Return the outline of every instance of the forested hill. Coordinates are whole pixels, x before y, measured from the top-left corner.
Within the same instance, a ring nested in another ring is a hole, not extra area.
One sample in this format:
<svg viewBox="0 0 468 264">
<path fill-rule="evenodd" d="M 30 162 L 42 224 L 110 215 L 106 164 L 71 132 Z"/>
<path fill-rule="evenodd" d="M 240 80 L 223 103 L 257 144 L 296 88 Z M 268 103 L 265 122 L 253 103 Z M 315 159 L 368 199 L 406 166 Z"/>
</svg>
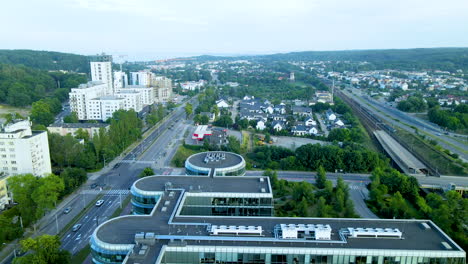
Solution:
<svg viewBox="0 0 468 264">
<path fill-rule="evenodd" d="M 0 63 L 7 64 L 20 65 L 41 70 L 63 70 L 84 73 L 89 73 L 89 62 L 87 57 L 83 55 L 48 51 L 22 50 L 0 50 Z"/>
<path fill-rule="evenodd" d="M 468 48 L 419 48 L 417 49 L 399 49 L 377 50 L 355 50 L 333 51 L 312 51 L 296 52 L 266 55 L 233 57 L 199 56 L 196 60 L 205 60 L 228 59 L 232 60 L 245 59 L 264 61 L 362 61 L 371 62 L 370 69 L 386 69 L 390 68 L 407 69 L 434 69 L 452 71 L 459 69 L 468 70 Z"/>
</svg>

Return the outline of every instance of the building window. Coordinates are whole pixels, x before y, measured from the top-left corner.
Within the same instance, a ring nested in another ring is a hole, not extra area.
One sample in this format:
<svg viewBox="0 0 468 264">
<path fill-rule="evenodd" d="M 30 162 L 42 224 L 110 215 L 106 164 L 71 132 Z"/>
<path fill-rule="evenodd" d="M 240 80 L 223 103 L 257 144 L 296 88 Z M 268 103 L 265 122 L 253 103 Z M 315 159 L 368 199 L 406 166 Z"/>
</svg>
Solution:
<svg viewBox="0 0 468 264">
<path fill-rule="evenodd" d="M 16 164 L 16 161 L 11 161 L 11 164 Z"/>
<path fill-rule="evenodd" d="M 17 171 L 17 167 L 12 167 L 13 172 L 14 171 Z"/>
</svg>

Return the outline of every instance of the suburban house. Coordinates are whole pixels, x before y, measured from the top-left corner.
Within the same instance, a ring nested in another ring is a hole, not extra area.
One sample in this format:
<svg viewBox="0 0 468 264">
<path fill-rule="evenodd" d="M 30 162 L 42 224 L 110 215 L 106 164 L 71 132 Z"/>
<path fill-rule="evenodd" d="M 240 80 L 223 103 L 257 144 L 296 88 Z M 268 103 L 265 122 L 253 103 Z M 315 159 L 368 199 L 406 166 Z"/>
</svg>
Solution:
<svg viewBox="0 0 468 264">
<path fill-rule="evenodd" d="M 216 104 L 218 108 L 228 108 L 229 106 L 229 104 L 223 99 L 219 99 L 221 100 L 216 101 Z"/>
<path fill-rule="evenodd" d="M 202 116 L 204 115 L 208 116 L 210 122 L 213 122 L 214 121 L 216 117 L 214 113 L 208 112 L 200 112 L 201 117 Z"/>
<path fill-rule="evenodd" d="M 303 125 L 296 125 L 295 127 L 294 125 L 291 131 L 293 134 L 293 135 L 297 136 L 301 136 L 305 135 L 309 133 L 309 129 Z"/>
<path fill-rule="evenodd" d="M 286 114 L 286 109 L 285 105 L 278 105 L 274 106 L 274 112 L 278 113 L 283 115 Z"/>
<path fill-rule="evenodd" d="M 336 114 L 335 115 L 331 109 L 328 109 L 326 112 L 326 116 L 328 121 L 335 121 L 337 117 Z"/>
<path fill-rule="evenodd" d="M 280 131 L 284 129 L 285 128 L 285 124 L 281 121 L 274 121 L 272 124 L 273 129 L 276 131 Z"/>
<path fill-rule="evenodd" d="M 334 124 L 336 126 L 340 127 L 344 127 L 344 122 L 339 119 L 335 121 Z"/>
<path fill-rule="evenodd" d="M 313 126 L 308 128 L 308 133 L 311 135 L 317 135 L 319 131 L 318 130 L 316 126 Z"/>
<path fill-rule="evenodd" d="M 269 116 L 273 121 L 281 121 L 286 122 L 287 119 L 286 118 L 284 115 L 277 114 L 273 114 Z"/>
<path fill-rule="evenodd" d="M 311 117 L 307 118 L 305 121 L 305 125 L 308 126 L 316 126 L 317 124 L 317 122 Z"/>
<path fill-rule="evenodd" d="M 293 115 L 307 116 L 311 116 L 312 114 L 312 109 L 308 107 L 300 106 L 292 106 L 292 109 Z"/>
<path fill-rule="evenodd" d="M 266 128 L 265 123 L 263 120 L 260 120 L 257 122 L 256 129 L 260 130 L 264 130 Z"/>
</svg>

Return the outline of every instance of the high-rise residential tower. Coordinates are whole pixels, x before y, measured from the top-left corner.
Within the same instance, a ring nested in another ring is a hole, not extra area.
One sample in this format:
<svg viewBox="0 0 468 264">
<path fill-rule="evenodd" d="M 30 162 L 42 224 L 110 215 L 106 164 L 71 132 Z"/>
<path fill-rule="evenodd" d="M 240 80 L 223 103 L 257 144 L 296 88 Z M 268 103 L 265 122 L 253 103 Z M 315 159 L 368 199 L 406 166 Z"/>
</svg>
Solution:
<svg viewBox="0 0 468 264">
<path fill-rule="evenodd" d="M 112 95 L 114 91 L 113 90 L 113 86 L 114 86 L 112 78 L 112 56 L 103 54 L 102 55 L 90 56 L 91 77 L 92 81 L 100 81 L 106 84 L 106 88 L 105 93 L 107 95 Z"/>
</svg>

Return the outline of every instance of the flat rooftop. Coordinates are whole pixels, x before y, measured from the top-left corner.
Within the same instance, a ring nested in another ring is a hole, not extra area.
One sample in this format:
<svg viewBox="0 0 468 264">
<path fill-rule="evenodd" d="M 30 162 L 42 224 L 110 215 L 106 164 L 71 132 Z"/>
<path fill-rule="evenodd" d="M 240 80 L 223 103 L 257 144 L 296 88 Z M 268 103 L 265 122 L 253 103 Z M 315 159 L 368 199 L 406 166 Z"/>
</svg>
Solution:
<svg viewBox="0 0 468 264">
<path fill-rule="evenodd" d="M 141 190 L 148 191 L 164 191 L 166 183 L 170 182 L 172 186 L 171 188 L 188 190 L 186 192 L 213 192 L 236 193 L 262 193 L 261 191 L 262 187 L 266 193 L 271 193 L 270 187 L 268 183 L 268 179 L 266 177 L 246 177 L 248 176 L 241 177 L 235 176 L 231 177 L 227 176 L 219 177 L 197 176 L 153 176 L 149 177 L 146 177 L 135 182 L 135 187 Z M 265 179 L 260 182 L 260 178 Z"/>
<path fill-rule="evenodd" d="M 164 190 L 165 182 L 170 181 L 174 188 L 166 190 L 159 202 L 150 215 L 133 215 L 113 219 L 105 223 L 96 229 L 96 237 L 101 241 L 112 244 L 135 244 L 135 233 L 155 233 L 156 244 L 150 247 L 150 253 L 144 260 L 138 259 L 134 263 L 155 263 L 157 257 L 162 246 L 169 245 L 171 241 L 184 241 L 185 245 L 204 246 L 230 246 L 249 247 L 288 248 L 292 247 L 307 248 L 400 250 L 411 250 L 457 252 L 464 252 L 434 224 L 428 220 L 361 219 L 310 218 L 260 217 L 200 216 L 179 216 L 177 212 L 186 194 L 200 191 L 189 188 L 194 184 L 211 186 L 202 186 L 202 192 L 217 191 L 232 192 L 231 186 L 235 186 L 235 191 L 249 192 L 252 184 L 256 185 L 254 189 L 258 190 L 259 178 L 251 177 L 237 177 L 233 179 L 226 177 L 215 178 L 183 176 L 156 176 L 145 178 L 135 183 L 135 187 L 156 191 Z M 282 224 L 300 224 L 329 225 L 331 229 L 331 240 L 283 239 L 278 237 L 275 228 Z M 376 238 L 372 237 L 360 238 L 347 237 L 343 231 L 349 228 L 395 228 L 402 232 L 402 238 Z M 235 226 L 262 226 L 262 236 L 211 235 L 207 228 L 214 225 Z M 447 243 L 452 249 L 445 249 L 441 242 Z"/>
<path fill-rule="evenodd" d="M 210 168 L 225 168 L 234 166 L 240 164 L 243 160 L 243 158 L 239 155 L 228 152 L 218 151 L 214 151 L 212 152 L 204 152 L 192 155 L 186 160 L 191 164 L 199 167 Z M 212 160 L 205 162 L 205 158 L 206 158 L 208 154 L 219 154 L 223 155 L 224 153 L 224 159 Z"/>
<path fill-rule="evenodd" d="M 50 127 L 54 127 L 71 128 L 93 128 L 98 127 L 98 128 L 110 126 L 110 124 L 104 123 L 64 123 L 60 124 L 52 124 L 48 126 Z"/>
</svg>

